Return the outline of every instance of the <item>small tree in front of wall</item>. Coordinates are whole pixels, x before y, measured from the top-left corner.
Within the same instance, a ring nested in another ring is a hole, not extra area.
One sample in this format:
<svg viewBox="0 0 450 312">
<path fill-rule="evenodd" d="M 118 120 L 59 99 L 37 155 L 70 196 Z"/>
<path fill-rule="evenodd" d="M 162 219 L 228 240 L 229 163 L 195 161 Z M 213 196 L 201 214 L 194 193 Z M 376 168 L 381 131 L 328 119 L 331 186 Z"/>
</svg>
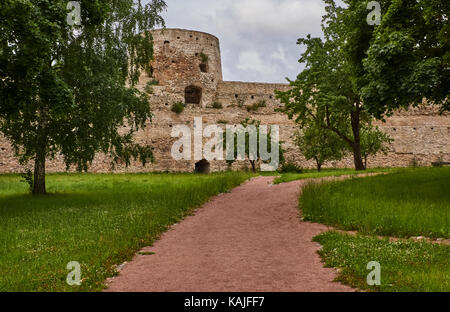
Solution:
<svg viewBox="0 0 450 312">
<path fill-rule="evenodd" d="M 364 165 L 367 170 L 368 157 L 377 155 L 378 153 L 382 153 L 386 154 L 389 150 L 389 146 L 394 140 L 387 134 L 381 131 L 378 127 L 374 127 L 371 123 L 362 127 L 361 132 L 361 150 L 362 156 L 364 160 Z"/>
<path fill-rule="evenodd" d="M 308 127 L 304 128 L 302 132 L 297 132 L 296 142 L 302 153 L 307 160 L 315 160 L 318 172 L 320 172 L 324 163 L 328 161 L 337 161 L 342 159 L 346 151 L 346 146 L 344 141 L 337 135 L 333 132 L 315 124 L 316 123 L 311 123 Z"/>
<path fill-rule="evenodd" d="M 240 135 L 240 131 L 245 131 L 245 157 L 249 160 L 253 172 L 256 172 L 256 164 L 261 160 L 260 141 L 261 137 L 260 132 L 260 121 L 247 118 L 239 124 L 244 128 L 235 132 L 233 136 L 234 156 L 234 160 L 226 160 L 230 168 L 234 162 L 235 162 L 238 156 L 238 136 Z M 250 132 L 243 130 L 250 126 L 255 126 L 256 130 L 256 134 L 257 140 L 256 139 L 257 147 L 256 152 L 255 159 L 251 159 L 250 138 Z M 267 149 L 269 150 L 273 149 L 271 145 L 272 141 L 271 131 L 269 127 L 265 140 L 267 138 Z M 228 144 L 227 139 L 227 135 L 228 134 L 224 133 L 223 138 L 223 144 L 225 150 Z M 282 149 L 280 147 L 280 161 L 284 160 Z"/>
</svg>

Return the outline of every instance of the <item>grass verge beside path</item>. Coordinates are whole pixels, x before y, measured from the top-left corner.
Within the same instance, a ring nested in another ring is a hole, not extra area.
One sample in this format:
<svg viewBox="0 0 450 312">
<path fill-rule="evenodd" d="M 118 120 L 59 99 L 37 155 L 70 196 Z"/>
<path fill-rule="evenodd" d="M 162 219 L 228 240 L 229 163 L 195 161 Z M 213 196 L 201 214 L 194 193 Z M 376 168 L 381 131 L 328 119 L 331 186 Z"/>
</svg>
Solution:
<svg viewBox="0 0 450 312">
<path fill-rule="evenodd" d="M 319 252 L 327 267 L 340 268 L 337 281 L 359 289 L 369 291 L 398 292 L 450 292 L 450 264 L 449 260 L 450 246 L 410 241 L 402 241 L 390 242 L 386 239 L 381 240 L 373 237 L 352 236 L 335 232 L 328 232 L 317 236 L 314 240 L 324 246 Z M 368 286 L 367 281 L 367 275 L 371 272 L 367 268 L 368 263 L 374 261 L 381 264 L 381 286 Z"/>
<path fill-rule="evenodd" d="M 311 184 L 305 187 L 300 198 L 300 207 L 305 220 L 324 224 L 345 230 L 355 230 L 361 233 L 397 237 L 425 236 L 432 238 L 450 238 L 450 167 L 445 168 L 422 168 L 403 170 L 387 175 L 351 179 L 344 181 Z"/>
<path fill-rule="evenodd" d="M 171 225 L 179 221 L 213 196 L 237 186 L 252 176 L 250 173 L 230 172 L 226 173 L 207 175 L 175 174 L 125 174 L 121 175 L 73 174 L 49 175 L 47 181 L 48 190 L 52 195 L 36 197 L 27 194 L 27 184 L 19 182 L 21 178 L 16 175 L 0 175 L 0 291 L 102 291 L 104 279 L 114 275 L 113 266 L 129 260 L 140 248 L 150 245 Z M 73 287 L 66 284 L 66 277 L 70 271 L 65 268 L 70 261 L 78 261 L 81 265 L 82 285 Z"/>
<path fill-rule="evenodd" d="M 346 175 L 355 175 L 367 173 L 374 173 L 393 172 L 396 170 L 400 170 L 402 169 L 380 168 L 373 168 L 375 169 L 370 169 L 363 171 L 357 171 L 353 169 L 323 169 L 320 173 L 316 170 L 309 170 L 303 173 L 288 173 L 276 174 L 281 175 L 279 178 L 275 179 L 274 183 L 277 184 L 307 179 L 327 177 L 336 177 Z"/>
<path fill-rule="evenodd" d="M 450 168 L 418 168 L 398 170 L 391 174 L 306 185 L 303 190 L 300 200 L 300 207 L 305 220 L 325 224 L 344 230 L 355 230 L 363 234 L 399 237 L 424 236 L 432 238 L 449 238 L 450 224 Z M 320 243 L 323 247 L 319 252 L 327 267 L 340 268 L 337 280 L 353 287 L 369 291 L 393 291 L 450 292 L 450 246 L 410 240 L 399 240 L 393 241 L 360 235 L 354 236 L 332 231 L 317 236 L 314 240 Z M 371 270 L 367 269 L 367 265 L 374 260 L 381 265 L 381 286 L 368 286 L 367 277 Z"/>
</svg>

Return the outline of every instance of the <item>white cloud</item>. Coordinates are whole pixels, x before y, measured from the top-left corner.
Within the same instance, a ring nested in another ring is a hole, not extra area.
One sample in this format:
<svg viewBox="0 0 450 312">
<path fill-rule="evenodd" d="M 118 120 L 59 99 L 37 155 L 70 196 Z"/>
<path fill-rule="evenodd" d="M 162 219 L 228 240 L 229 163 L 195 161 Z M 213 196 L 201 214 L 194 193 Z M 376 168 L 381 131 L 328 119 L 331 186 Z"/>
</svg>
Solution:
<svg viewBox="0 0 450 312">
<path fill-rule="evenodd" d="M 255 74 L 259 75 L 263 77 L 271 77 L 276 74 L 276 70 L 271 64 L 264 61 L 261 56 L 257 51 L 244 51 L 240 53 L 238 61 L 236 68 L 244 72 L 246 72 L 250 75 Z"/>
<path fill-rule="evenodd" d="M 221 43 L 224 80 L 275 82 L 285 82 L 285 77 L 295 78 L 302 68 L 298 62 L 302 50 L 296 43 L 298 38 L 303 37 L 310 33 L 314 36 L 321 36 L 320 22 L 324 11 L 324 3 L 319 0 L 180 0 L 166 0 L 169 9 L 164 15 L 168 28 L 182 28 L 203 31 L 217 36 Z"/>
</svg>

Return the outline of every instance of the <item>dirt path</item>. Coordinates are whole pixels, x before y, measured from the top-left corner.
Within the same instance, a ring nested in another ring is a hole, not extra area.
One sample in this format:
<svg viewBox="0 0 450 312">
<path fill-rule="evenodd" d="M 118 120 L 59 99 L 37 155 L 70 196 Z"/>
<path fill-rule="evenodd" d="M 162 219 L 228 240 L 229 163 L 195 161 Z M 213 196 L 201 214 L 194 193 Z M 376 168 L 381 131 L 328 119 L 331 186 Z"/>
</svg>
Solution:
<svg viewBox="0 0 450 312">
<path fill-rule="evenodd" d="M 122 269 L 121 273 L 110 282 L 108 291 L 205 292 L 226 292 L 333 291 L 353 291 L 350 287 L 333 282 L 336 275 L 333 269 L 324 268 L 317 253 L 320 245 L 312 241 L 313 237 L 327 230 L 326 226 L 299 221 L 298 208 L 298 198 L 300 187 L 305 184 L 305 180 L 276 185 L 272 185 L 273 177 L 258 177 L 233 190 L 229 193 L 214 198 L 197 211 L 195 216 L 189 217 L 166 233 L 151 247 L 144 248 L 142 252 L 154 252 L 154 255 L 138 255 Z"/>
</svg>

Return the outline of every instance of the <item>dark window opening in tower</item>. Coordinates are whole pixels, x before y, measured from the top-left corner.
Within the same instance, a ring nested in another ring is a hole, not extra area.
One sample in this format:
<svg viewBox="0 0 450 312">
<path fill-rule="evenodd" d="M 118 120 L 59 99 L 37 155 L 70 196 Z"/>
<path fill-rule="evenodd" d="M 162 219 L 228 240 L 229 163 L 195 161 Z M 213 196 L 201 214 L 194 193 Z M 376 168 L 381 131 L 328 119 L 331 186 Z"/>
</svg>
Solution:
<svg viewBox="0 0 450 312">
<path fill-rule="evenodd" d="M 202 95 L 202 90 L 200 87 L 192 86 L 188 86 L 185 90 L 185 103 L 188 104 L 200 104 Z"/>
<path fill-rule="evenodd" d="M 208 64 L 206 63 L 202 63 L 201 62 L 200 67 L 201 72 L 206 73 L 208 73 Z"/>
<path fill-rule="evenodd" d="M 170 52 L 170 42 L 168 41 L 164 41 L 164 46 L 163 50 L 164 54 L 169 54 Z"/>
</svg>

